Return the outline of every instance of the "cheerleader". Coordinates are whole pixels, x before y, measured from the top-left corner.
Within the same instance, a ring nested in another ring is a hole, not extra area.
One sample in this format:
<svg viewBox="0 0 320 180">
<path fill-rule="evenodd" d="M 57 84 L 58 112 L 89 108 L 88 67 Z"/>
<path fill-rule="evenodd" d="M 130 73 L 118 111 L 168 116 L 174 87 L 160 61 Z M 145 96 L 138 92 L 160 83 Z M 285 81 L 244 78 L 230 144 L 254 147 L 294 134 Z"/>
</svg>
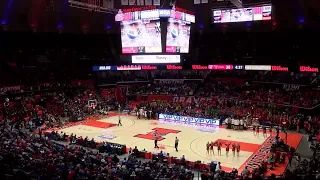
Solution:
<svg viewBox="0 0 320 180">
<path fill-rule="evenodd" d="M 210 144 L 211 143 L 207 142 L 206 147 L 207 155 L 209 155 L 209 152 Z"/>
<path fill-rule="evenodd" d="M 236 144 L 234 142 L 232 145 L 232 149 L 233 157 L 235 157 Z"/>
<path fill-rule="evenodd" d="M 256 137 L 256 128 L 257 127 L 253 126 L 253 133 Z"/>
<path fill-rule="evenodd" d="M 226 146 L 226 155 L 228 158 L 229 152 L 230 143 L 225 144 Z"/>
<path fill-rule="evenodd" d="M 240 144 L 238 144 L 236 145 L 237 157 L 239 157 L 240 149 Z"/>
<path fill-rule="evenodd" d="M 217 147 L 218 155 L 222 156 L 221 155 L 221 143 L 219 142 L 217 142 Z"/>
<path fill-rule="evenodd" d="M 212 141 L 210 144 L 210 151 L 213 156 L 214 154 L 214 143 Z"/>
<path fill-rule="evenodd" d="M 263 137 L 266 138 L 267 138 L 266 127 L 264 125 L 263 130 Z"/>
</svg>

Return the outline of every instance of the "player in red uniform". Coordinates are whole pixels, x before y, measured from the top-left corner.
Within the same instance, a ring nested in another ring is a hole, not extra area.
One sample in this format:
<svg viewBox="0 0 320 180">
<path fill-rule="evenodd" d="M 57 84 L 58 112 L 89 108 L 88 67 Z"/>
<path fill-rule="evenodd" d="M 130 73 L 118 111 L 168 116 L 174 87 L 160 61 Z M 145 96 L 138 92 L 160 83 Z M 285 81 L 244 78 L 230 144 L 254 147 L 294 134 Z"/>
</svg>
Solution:
<svg viewBox="0 0 320 180">
<path fill-rule="evenodd" d="M 229 154 L 230 143 L 226 143 L 225 146 L 226 144 L 226 156 L 230 155 Z"/>
<path fill-rule="evenodd" d="M 209 144 L 209 141 L 206 145 L 207 155 L 209 155 L 210 142 Z"/>
<path fill-rule="evenodd" d="M 266 139 L 267 137 L 267 135 L 266 130 L 267 132 L 265 125 L 263 128 L 263 135 Z"/>
<path fill-rule="evenodd" d="M 237 152 L 237 157 L 239 157 L 240 148 L 240 144 L 237 144 L 236 148 Z"/>
<path fill-rule="evenodd" d="M 217 145 L 218 155 L 222 156 L 221 155 L 221 143 L 219 142 L 217 142 Z"/>
<path fill-rule="evenodd" d="M 215 143 L 211 142 L 210 147 L 210 151 L 213 156 L 214 154 L 214 144 Z"/>
<path fill-rule="evenodd" d="M 232 149 L 233 157 L 235 157 L 236 144 L 234 142 L 232 145 Z"/>
<path fill-rule="evenodd" d="M 256 135 L 260 136 L 259 135 L 259 126 L 257 126 L 256 131 Z"/>
</svg>

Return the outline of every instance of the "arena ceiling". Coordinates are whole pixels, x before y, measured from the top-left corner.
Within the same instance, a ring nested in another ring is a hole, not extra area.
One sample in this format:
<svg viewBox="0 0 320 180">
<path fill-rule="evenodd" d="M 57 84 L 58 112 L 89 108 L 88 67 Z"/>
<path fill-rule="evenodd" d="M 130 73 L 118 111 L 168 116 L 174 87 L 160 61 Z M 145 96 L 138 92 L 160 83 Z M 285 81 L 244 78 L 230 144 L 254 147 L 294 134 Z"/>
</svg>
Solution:
<svg viewBox="0 0 320 180">
<path fill-rule="evenodd" d="M 64 32 L 81 32 L 82 29 L 87 29 L 94 33 L 97 32 L 102 32 L 106 29 L 118 31 L 118 26 L 114 21 L 114 15 L 104 13 L 92 12 L 85 10 L 68 7 L 68 3 L 67 0 L 25 0 L 21 1 L 15 0 L 4 0 L 0 2 L 0 17 L 2 17 L 1 23 L 5 24 L 6 28 L 12 31 L 31 31 L 33 26 L 39 31 L 57 31 L 57 27 L 63 27 Z M 316 0 L 272 0 L 273 10 L 273 17 L 277 24 L 286 26 L 296 24 L 302 16 L 305 22 L 314 22 L 318 21 L 320 5 Z M 211 9 L 216 8 L 226 8 L 232 6 L 231 3 L 217 0 L 209 0 L 209 4 L 204 4 L 194 5 L 193 0 L 177 0 L 177 6 L 190 10 L 195 12 L 196 18 L 196 24 L 206 27 L 211 27 Z M 270 0 L 243 0 L 245 5 L 270 3 Z M 115 3 L 115 9 L 128 8 L 131 6 L 121 6 L 120 1 L 116 0 Z M 169 0 L 160 0 L 164 7 L 169 7 Z"/>
</svg>

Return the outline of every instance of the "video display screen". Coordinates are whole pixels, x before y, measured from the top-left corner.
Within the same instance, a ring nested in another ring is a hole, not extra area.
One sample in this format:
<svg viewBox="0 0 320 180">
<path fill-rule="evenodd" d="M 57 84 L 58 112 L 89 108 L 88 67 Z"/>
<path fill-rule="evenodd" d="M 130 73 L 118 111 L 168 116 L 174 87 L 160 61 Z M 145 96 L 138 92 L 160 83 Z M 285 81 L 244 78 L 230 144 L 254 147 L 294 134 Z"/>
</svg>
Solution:
<svg viewBox="0 0 320 180">
<path fill-rule="evenodd" d="M 268 6 L 255 7 L 241 8 L 237 9 L 219 10 L 213 10 L 213 23 L 220 23 L 239 22 L 254 21 L 267 20 L 271 20 L 271 16 L 272 8 L 269 4 Z"/>
<path fill-rule="evenodd" d="M 122 53 L 125 54 L 148 53 L 158 53 L 162 52 L 161 35 L 160 21 L 159 19 L 155 20 L 150 20 L 142 19 L 144 20 L 128 21 L 122 21 L 121 24 L 121 31 Z"/>
<path fill-rule="evenodd" d="M 190 30 L 190 24 L 187 23 L 187 22 L 170 18 L 168 20 L 167 32 L 166 41 L 166 52 L 169 53 L 188 53 L 189 51 Z"/>
</svg>

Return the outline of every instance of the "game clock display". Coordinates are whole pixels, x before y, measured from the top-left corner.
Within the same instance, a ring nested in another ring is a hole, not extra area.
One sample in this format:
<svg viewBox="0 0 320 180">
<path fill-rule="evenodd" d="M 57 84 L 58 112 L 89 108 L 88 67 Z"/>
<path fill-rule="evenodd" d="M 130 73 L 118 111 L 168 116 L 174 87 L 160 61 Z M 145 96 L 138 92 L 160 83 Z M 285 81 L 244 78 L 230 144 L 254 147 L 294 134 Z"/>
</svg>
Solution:
<svg viewBox="0 0 320 180">
<path fill-rule="evenodd" d="M 161 38 L 161 34 L 160 21 L 158 20 L 137 20 L 135 21 L 125 21 L 121 22 L 121 31 L 122 53 L 125 54 L 148 53 L 158 53 L 162 52 Z"/>
</svg>

